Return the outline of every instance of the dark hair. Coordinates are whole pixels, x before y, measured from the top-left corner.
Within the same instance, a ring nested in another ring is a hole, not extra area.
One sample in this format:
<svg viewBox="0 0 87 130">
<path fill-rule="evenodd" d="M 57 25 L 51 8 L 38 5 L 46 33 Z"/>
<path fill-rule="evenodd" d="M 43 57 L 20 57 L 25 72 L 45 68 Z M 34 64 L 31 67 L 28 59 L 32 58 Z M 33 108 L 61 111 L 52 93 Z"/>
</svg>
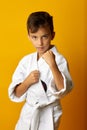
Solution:
<svg viewBox="0 0 87 130">
<path fill-rule="evenodd" d="M 54 30 L 53 23 L 53 17 L 48 13 L 44 11 L 37 11 L 39 12 L 34 12 L 30 14 L 27 20 L 27 30 L 29 34 L 29 30 L 33 33 L 37 32 L 40 27 L 47 27 L 47 25 L 50 29 L 50 30 L 52 34 Z"/>
</svg>

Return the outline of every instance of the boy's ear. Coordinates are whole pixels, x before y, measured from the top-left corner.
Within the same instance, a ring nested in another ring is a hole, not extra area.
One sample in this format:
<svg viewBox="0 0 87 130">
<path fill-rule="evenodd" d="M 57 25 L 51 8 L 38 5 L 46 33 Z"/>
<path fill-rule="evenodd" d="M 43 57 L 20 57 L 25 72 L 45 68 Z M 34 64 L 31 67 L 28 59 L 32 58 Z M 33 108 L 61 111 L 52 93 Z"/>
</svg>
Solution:
<svg viewBox="0 0 87 130">
<path fill-rule="evenodd" d="M 53 32 L 52 35 L 52 39 L 50 40 L 53 40 L 55 36 L 55 32 Z"/>
</svg>

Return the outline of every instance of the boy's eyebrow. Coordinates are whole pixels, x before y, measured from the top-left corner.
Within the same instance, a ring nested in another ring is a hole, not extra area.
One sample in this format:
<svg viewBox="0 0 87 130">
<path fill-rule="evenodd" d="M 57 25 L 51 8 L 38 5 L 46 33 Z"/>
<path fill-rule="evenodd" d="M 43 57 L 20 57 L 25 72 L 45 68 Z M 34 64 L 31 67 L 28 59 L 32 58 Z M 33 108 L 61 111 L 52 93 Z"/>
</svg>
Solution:
<svg viewBox="0 0 87 130">
<path fill-rule="evenodd" d="M 50 33 L 46 34 L 41 35 L 43 36 L 48 36 L 49 34 Z"/>
<path fill-rule="evenodd" d="M 51 33 L 45 33 L 47 34 L 43 34 L 45 35 L 49 35 Z"/>
</svg>

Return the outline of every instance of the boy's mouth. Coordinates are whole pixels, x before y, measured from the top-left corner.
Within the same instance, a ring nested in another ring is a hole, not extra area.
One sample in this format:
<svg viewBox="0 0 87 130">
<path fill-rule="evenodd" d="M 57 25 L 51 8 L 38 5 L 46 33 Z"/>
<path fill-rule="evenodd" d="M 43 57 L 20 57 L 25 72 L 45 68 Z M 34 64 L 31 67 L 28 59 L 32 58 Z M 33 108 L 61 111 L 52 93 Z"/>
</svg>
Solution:
<svg viewBox="0 0 87 130">
<path fill-rule="evenodd" d="M 44 47 L 37 47 L 38 50 L 44 50 Z"/>
</svg>

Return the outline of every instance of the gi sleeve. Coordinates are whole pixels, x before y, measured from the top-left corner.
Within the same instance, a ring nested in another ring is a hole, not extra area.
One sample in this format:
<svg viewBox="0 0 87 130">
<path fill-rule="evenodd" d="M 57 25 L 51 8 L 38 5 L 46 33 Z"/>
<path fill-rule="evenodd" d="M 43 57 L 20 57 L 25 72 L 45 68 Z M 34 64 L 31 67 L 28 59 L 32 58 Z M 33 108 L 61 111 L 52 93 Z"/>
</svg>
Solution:
<svg viewBox="0 0 87 130">
<path fill-rule="evenodd" d="M 26 93 L 24 93 L 21 97 L 17 97 L 14 92 L 14 90 L 16 86 L 24 81 L 26 73 L 26 68 L 24 62 L 24 60 L 21 60 L 18 65 L 14 73 L 13 72 L 12 81 L 8 89 L 8 94 L 10 99 L 15 102 L 20 102 L 24 101 L 26 97 Z"/>
<path fill-rule="evenodd" d="M 59 69 L 63 77 L 64 83 L 63 81 L 64 85 L 64 88 L 58 91 L 53 78 L 52 76 L 52 80 L 51 80 L 49 88 L 51 93 L 53 93 L 51 94 L 55 96 L 59 99 L 62 98 L 64 96 L 72 90 L 73 86 L 72 80 L 70 74 L 67 61 L 66 60 L 63 56 L 60 56 L 57 60 L 57 62 L 56 60 Z"/>
</svg>

